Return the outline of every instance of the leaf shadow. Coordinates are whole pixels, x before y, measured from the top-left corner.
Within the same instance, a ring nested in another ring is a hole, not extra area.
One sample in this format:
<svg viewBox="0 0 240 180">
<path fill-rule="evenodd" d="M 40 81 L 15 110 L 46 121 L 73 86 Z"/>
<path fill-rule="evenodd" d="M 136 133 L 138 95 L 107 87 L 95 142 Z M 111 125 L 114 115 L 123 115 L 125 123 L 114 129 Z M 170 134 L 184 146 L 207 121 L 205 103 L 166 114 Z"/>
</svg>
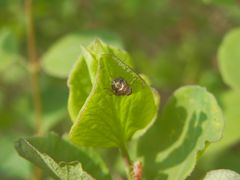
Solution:
<svg viewBox="0 0 240 180">
<path fill-rule="evenodd" d="M 181 163 L 191 152 L 194 148 L 203 130 L 202 129 L 202 125 L 205 120 L 207 120 L 207 117 L 205 113 L 201 112 L 197 114 L 195 111 L 191 116 L 188 129 L 183 142 L 180 146 L 176 148 L 160 163 L 159 164 L 160 169 L 163 170 L 170 168 L 177 164 Z"/>
<path fill-rule="evenodd" d="M 160 116 L 154 124 L 142 138 L 139 142 L 138 149 L 138 154 L 144 157 L 144 176 L 148 179 L 167 179 L 168 175 L 161 172 L 160 171 L 166 170 L 181 163 L 189 154 L 194 148 L 201 134 L 202 130 L 202 124 L 207 118 L 206 114 L 202 112 L 192 112 L 192 115 L 188 114 L 186 108 L 178 105 L 176 97 L 172 97 L 168 102 Z M 179 146 L 172 150 L 164 159 L 159 162 L 156 162 L 156 156 L 160 153 L 169 149 L 178 141 L 181 136 L 184 136 L 183 142 Z"/>
</svg>

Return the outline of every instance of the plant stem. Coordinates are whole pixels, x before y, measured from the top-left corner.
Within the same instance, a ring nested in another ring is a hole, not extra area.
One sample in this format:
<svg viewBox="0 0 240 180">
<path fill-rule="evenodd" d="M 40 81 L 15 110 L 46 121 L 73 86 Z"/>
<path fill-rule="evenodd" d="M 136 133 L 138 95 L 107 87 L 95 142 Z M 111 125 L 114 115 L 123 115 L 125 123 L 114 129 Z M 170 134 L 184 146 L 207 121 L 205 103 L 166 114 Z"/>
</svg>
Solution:
<svg viewBox="0 0 240 180">
<path fill-rule="evenodd" d="M 32 0 L 25 0 L 25 12 L 27 23 L 26 21 L 27 36 L 28 52 L 29 64 L 31 76 L 31 83 L 32 95 L 34 107 L 35 115 L 34 120 L 35 118 L 35 133 L 39 135 L 40 133 L 41 135 L 41 128 L 42 110 L 42 106 L 40 90 L 39 79 L 39 73 L 40 67 L 39 62 L 37 56 L 35 41 L 35 36 L 33 23 L 32 8 Z"/>
<path fill-rule="evenodd" d="M 35 40 L 35 36 L 34 29 L 32 11 L 32 0 L 25 0 L 25 11 L 26 21 L 27 37 L 28 53 L 29 65 L 30 69 L 32 97 L 33 98 L 35 121 L 35 134 L 39 135 L 42 134 L 41 126 L 42 112 L 42 106 L 40 90 L 39 79 L 39 73 L 40 67 L 39 62 L 37 56 Z M 42 176 L 41 170 L 39 168 L 35 167 L 33 171 L 33 179 L 38 180 L 40 180 Z"/>
<path fill-rule="evenodd" d="M 125 145 L 123 146 L 122 146 L 120 150 L 121 150 L 121 153 L 124 159 L 126 164 L 127 164 L 128 168 L 128 172 L 129 178 L 130 180 L 134 180 L 133 171 L 133 162 L 131 160 Z"/>
</svg>

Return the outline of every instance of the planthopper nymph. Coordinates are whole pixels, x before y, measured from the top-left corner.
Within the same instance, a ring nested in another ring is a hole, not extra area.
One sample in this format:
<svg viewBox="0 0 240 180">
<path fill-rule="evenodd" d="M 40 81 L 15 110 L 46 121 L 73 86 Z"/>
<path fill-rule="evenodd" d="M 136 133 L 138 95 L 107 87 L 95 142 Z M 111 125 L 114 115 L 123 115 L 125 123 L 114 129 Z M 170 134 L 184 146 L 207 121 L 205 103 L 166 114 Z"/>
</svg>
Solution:
<svg viewBox="0 0 240 180">
<path fill-rule="evenodd" d="M 127 81 L 120 77 L 116 78 L 112 80 L 112 85 L 111 85 L 113 93 L 118 96 L 127 96 L 131 95 L 132 91 L 131 87 L 128 85 Z"/>
</svg>

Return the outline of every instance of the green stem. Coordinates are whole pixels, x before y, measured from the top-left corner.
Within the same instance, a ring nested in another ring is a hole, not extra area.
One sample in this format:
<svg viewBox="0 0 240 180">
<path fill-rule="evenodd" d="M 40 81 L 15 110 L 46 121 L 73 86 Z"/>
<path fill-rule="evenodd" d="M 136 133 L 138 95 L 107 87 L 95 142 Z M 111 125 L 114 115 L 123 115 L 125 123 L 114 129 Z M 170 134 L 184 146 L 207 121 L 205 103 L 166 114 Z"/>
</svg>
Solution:
<svg viewBox="0 0 240 180">
<path fill-rule="evenodd" d="M 41 134 L 41 128 L 42 110 L 42 106 L 40 90 L 39 79 L 39 71 L 40 67 L 39 62 L 37 56 L 35 38 L 34 27 L 33 23 L 32 8 L 32 0 L 25 0 L 25 12 L 27 23 L 26 21 L 27 36 L 28 52 L 29 64 L 31 76 L 31 85 L 33 101 L 34 106 L 35 122 L 35 133 L 37 134 Z"/>
<path fill-rule="evenodd" d="M 32 96 L 34 107 L 34 112 L 35 118 L 34 116 L 35 124 L 35 133 L 38 135 L 42 134 L 41 122 L 42 120 L 42 106 L 40 89 L 39 78 L 39 72 L 40 68 L 39 62 L 37 56 L 35 38 L 34 27 L 32 11 L 32 0 L 25 0 L 25 9 L 26 23 L 27 35 L 28 55 L 30 71 L 31 84 Z M 40 180 L 42 176 L 42 172 L 39 168 L 35 167 L 34 170 L 32 179 L 39 180 Z"/>
<path fill-rule="evenodd" d="M 128 172 L 129 178 L 130 180 L 134 180 L 133 171 L 133 163 L 130 158 L 129 154 L 125 145 L 123 145 L 120 149 L 122 155 L 124 159 L 126 164 L 127 164 L 128 168 Z"/>
</svg>

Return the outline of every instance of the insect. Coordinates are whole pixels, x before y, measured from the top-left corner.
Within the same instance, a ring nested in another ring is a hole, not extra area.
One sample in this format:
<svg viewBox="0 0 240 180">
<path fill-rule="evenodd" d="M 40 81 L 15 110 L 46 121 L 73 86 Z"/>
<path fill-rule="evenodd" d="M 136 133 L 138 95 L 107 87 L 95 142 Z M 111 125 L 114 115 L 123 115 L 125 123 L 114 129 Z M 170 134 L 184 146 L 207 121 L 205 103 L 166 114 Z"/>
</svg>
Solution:
<svg viewBox="0 0 240 180">
<path fill-rule="evenodd" d="M 132 91 L 131 87 L 128 85 L 127 81 L 120 77 L 116 78 L 112 80 L 112 85 L 111 85 L 113 93 L 118 96 L 127 96 L 131 95 Z"/>
</svg>

